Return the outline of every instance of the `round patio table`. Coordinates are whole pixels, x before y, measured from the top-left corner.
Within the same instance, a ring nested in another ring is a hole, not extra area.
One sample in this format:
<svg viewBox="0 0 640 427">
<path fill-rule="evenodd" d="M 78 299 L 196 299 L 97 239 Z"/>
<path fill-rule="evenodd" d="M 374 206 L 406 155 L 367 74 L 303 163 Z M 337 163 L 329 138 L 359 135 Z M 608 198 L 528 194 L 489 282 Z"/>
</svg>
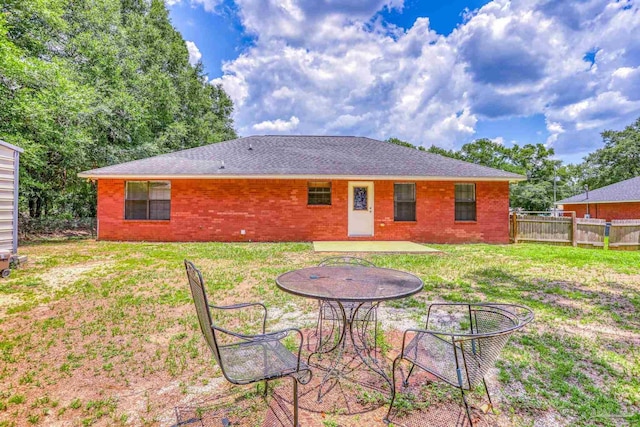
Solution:
<svg viewBox="0 0 640 427">
<path fill-rule="evenodd" d="M 394 269 L 349 265 L 323 266 L 310 267 L 292 271 L 280 275 L 276 280 L 278 287 L 284 291 L 302 297 L 335 302 L 340 310 L 338 318 L 341 319 L 340 334 L 337 341 L 328 350 L 318 349 L 309 356 L 309 362 L 315 354 L 333 353 L 333 359 L 321 383 L 317 401 L 321 400 L 322 388 L 329 378 L 340 375 L 338 366 L 347 345 L 352 346 L 359 359 L 372 371 L 379 375 L 392 387 L 391 380 L 376 358 L 371 356 L 372 349 L 366 344 L 366 333 L 361 335 L 362 347 L 354 339 L 354 323 L 358 321 L 365 323 L 362 329 L 366 332 L 366 323 L 370 319 L 368 315 L 361 318 L 357 318 L 357 313 L 364 303 L 377 303 L 383 301 L 405 298 L 421 291 L 423 287 L 423 280 L 412 274 Z M 348 316 L 344 306 L 347 302 L 353 307 Z"/>
</svg>

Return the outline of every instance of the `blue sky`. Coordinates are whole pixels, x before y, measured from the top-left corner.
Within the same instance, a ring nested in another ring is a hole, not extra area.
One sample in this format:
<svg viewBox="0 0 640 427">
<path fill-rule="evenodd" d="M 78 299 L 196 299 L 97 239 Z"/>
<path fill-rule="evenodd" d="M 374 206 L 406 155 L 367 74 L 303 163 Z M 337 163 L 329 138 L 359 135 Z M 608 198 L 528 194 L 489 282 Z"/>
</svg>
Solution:
<svg viewBox="0 0 640 427">
<path fill-rule="evenodd" d="M 174 24 L 184 37 L 193 62 L 201 61 L 213 84 L 222 84 L 236 104 L 235 121 L 239 134 L 327 134 L 360 135 L 381 139 L 397 137 L 419 145 L 458 149 L 462 144 L 484 137 L 509 144 L 543 143 L 554 148 L 558 158 L 574 163 L 603 144 L 599 133 L 606 129 L 621 129 L 640 116 L 640 13 L 637 2 L 630 0 L 611 1 L 601 0 L 450 0 L 446 2 L 409 0 L 166 0 Z"/>
</svg>

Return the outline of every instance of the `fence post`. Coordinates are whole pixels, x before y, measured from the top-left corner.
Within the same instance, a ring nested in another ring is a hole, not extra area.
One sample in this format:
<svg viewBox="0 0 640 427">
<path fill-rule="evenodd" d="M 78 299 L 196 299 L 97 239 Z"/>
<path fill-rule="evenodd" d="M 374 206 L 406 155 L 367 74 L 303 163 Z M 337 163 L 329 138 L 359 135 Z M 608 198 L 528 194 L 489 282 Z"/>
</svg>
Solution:
<svg viewBox="0 0 640 427">
<path fill-rule="evenodd" d="M 513 233 L 513 240 L 514 244 L 517 243 L 518 243 L 518 229 L 517 216 L 516 212 L 513 212 L 512 215 L 512 219 L 513 227 L 512 225 Z"/>
<path fill-rule="evenodd" d="M 572 246 L 576 247 L 577 245 L 577 222 L 576 213 L 574 210 L 572 213 Z"/>
</svg>

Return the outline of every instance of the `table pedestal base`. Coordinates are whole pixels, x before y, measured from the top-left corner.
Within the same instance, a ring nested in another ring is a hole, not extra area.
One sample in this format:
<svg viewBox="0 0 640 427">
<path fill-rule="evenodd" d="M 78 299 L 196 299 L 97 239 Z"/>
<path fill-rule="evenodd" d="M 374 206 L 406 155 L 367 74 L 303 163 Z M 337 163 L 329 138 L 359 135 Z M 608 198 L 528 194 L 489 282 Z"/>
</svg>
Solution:
<svg viewBox="0 0 640 427">
<path fill-rule="evenodd" d="M 392 381 L 378 358 L 375 342 L 371 347 L 368 333 L 371 320 L 371 309 L 362 317 L 358 319 L 358 313 L 364 303 L 358 303 L 348 315 L 344 306 L 340 301 L 336 301 L 339 308 L 338 316 L 334 316 L 340 324 L 331 326 L 331 332 L 336 331 L 337 335 L 332 334 L 326 338 L 322 336 L 322 330 L 317 331 L 319 344 L 315 351 L 308 356 L 308 364 L 324 373 L 318 391 L 317 401 L 321 402 L 324 395 L 335 386 L 337 382 L 345 380 L 381 393 L 389 394 L 392 387 Z M 358 375 L 358 370 L 364 366 L 382 380 L 378 385 L 370 382 L 364 384 L 358 380 L 362 375 Z"/>
</svg>

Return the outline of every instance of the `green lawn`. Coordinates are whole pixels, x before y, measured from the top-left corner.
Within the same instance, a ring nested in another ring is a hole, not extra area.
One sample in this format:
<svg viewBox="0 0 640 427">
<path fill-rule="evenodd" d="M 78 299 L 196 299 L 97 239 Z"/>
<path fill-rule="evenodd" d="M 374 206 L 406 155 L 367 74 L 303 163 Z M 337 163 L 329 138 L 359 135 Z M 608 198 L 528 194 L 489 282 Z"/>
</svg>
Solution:
<svg viewBox="0 0 640 427">
<path fill-rule="evenodd" d="M 212 299 L 222 303 L 257 300 L 265 302 L 275 316 L 270 325 L 311 327 L 315 303 L 278 291 L 273 278 L 287 270 L 315 264 L 326 255 L 313 253 L 310 244 L 145 244 L 80 241 L 24 246 L 20 252 L 29 256 L 29 263 L 0 282 L 0 426 L 65 424 L 76 425 L 168 425 L 175 422 L 172 407 L 197 399 L 225 386 L 200 337 L 181 262 L 186 256 L 202 269 Z M 392 308 L 404 308 L 408 320 L 418 325 L 428 301 L 500 301 L 526 304 L 535 311 L 536 320 L 511 339 L 491 377 L 500 412 L 497 418 L 500 425 L 533 425 L 533 421 L 543 419 L 550 425 L 640 425 L 640 253 L 525 244 L 516 246 L 466 245 L 429 245 L 444 251 L 442 255 L 365 255 L 379 266 L 401 269 L 419 275 L 425 282 L 424 292 L 410 299 L 393 303 Z M 234 320 L 245 328 L 250 315 Z M 396 354 L 397 343 L 392 340 L 389 356 Z"/>
</svg>

